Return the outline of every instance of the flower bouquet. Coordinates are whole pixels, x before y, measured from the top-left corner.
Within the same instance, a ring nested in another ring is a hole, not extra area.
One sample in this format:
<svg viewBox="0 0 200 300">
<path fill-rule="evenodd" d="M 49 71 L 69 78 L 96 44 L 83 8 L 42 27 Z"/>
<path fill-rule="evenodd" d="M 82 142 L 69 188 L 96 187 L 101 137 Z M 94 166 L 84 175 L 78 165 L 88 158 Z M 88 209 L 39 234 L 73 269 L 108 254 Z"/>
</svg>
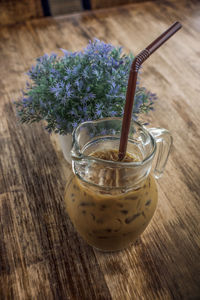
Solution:
<svg viewBox="0 0 200 300">
<path fill-rule="evenodd" d="M 32 82 L 26 82 L 26 87 L 23 92 L 23 96 L 19 101 L 15 102 L 19 118 L 22 123 L 32 123 L 44 120 L 49 133 L 53 132 L 63 136 L 70 135 L 79 123 L 90 120 L 94 120 L 109 117 L 121 117 L 123 116 L 126 93 L 130 67 L 134 57 L 132 54 L 127 55 L 122 53 L 122 47 L 115 47 L 97 39 L 90 41 L 86 48 L 79 52 L 72 52 L 62 49 L 64 55 L 59 57 L 55 54 L 45 55 L 37 59 L 37 63 L 27 73 Z M 132 118 L 136 120 L 140 114 L 146 113 L 153 109 L 154 100 L 156 100 L 156 95 L 148 91 L 138 83 L 137 84 Z M 70 150 L 72 141 L 68 141 L 68 149 Z"/>
</svg>

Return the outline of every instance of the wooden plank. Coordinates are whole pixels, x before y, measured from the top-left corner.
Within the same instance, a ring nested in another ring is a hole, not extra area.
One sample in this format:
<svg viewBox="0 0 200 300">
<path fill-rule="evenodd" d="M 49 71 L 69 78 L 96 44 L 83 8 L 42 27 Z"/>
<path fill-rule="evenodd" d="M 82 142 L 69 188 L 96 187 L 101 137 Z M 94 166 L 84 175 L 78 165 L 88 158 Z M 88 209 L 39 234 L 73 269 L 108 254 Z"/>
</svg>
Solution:
<svg viewBox="0 0 200 300">
<path fill-rule="evenodd" d="M 8 25 L 22 22 L 29 19 L 41 17 L 44 15 L 43 12 L 41 2 L 40 0 L 22 0 L 18 1 L 14 0 L 1 0 L 0 3 L 0 25 Z"/>
<path fill-rule="evenodd" d="M 51 13 L 52 16 L 68 14 L 82 11 L 83 10 L 82 5 L 82 1 L 80 0 L 49 0 L 49 2 Z"/>
<path fill-rule="evenodd" d="M 198 1 L 171 1 L 148 2 L 64 17 L 35 20 L 14 26 L 4 27 L 0 29 L 0 171 L 0 294 L 2 299 L 122 299 L 198 299 L 200 294 L 200 252 L 199 225 L 200 167 L 199 142 L 200 110 L 198 103 L 200 90 L 199 85 L 200 67 L 199 69 L 200 5 Z M 174 139 L 174 146 L 163 178 L 158 182 L 159 192 L 159 204 L 152 222 L 136 244 L 125 250 L 114 253 L 102 253 L 91 248 L 77 235 L 65 211 L 63 197 L 65 183 L 71 174 L 71 169 L 64 160 L 56 136 L 49 136 L 44 130 L 42 124 L 27 126 L 18 124 L 12 100 L 17 98 L 26 81 L 25 73 L 36 58 L 46 52 L 60 52 L 59 47 L 73 50 L 82 49 L 93 36 L 110 43 L 124 46 L 124 50 L 137 53 L 176 20 L 183 22 L 183 29 L 145 62 L 143 69 L 142 81 L 145 86 L 157 93 L 159 97 L 155 111 L 145 118 L 153 126 L 165 127 L 172 132 Z"/>
<path fill-rule="evenodd" d="M 104 8 L 115 7 L 119 5 L 129 4 L 143 2 L 148 1 L 149 0 L 90 0 L 91 8 L 92 9 L 99 9 Z M 155 0 L 151 0 L 153 1 Z"/>
</svg>

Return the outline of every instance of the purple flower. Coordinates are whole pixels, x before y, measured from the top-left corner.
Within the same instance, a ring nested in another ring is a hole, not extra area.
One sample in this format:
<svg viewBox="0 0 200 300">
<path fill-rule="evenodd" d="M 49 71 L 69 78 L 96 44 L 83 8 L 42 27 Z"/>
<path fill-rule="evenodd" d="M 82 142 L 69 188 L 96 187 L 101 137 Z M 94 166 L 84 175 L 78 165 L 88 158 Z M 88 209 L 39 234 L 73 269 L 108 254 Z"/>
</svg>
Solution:
<svg viewBox="0 0 200 300">
<path fill-rule="evenodd" d="M 114 95 L 118 93 L 120 87 L 118 84 L 117 86 L 115 82 L 113 82 L 111 83 L 111 87 L 109 93 L 109 94 Z"/>
<path fill-rule="evenodd" d="M 70 114 L 76 117 L 78 116 L 77 111 L 73 110 L 75 109 L 73 107 L 72 110 L 71 109 Z"/>
<path fill-rule="evenodd" d="M 55 59 L 57 56 L 57 54 L 53 52 L 52 52 L 50 57 L 51 59 Z"/>
<path fill-rule="evenodd" d="M 67 83 L 65 88 L 67 92 L 70 90 L 71 84 L 69 83 Z"/>
<path fill-rule="evenodd" d="M 87 111 L 87 106 L 83 106 L 83 112 L 86 113 Z"/>
<path fill-rule="evenodd" d="M 37 57 L 37 61 L 41 63 L 45 63 L 49 58 L 48 54 L 44 54 L 44 55 L 38 58 Z"/>
<path fill-rule="evenodd" d="M 57 72 L 58 71 L 54 68 L 52 68 L 51 71 L 52 74 L 56 74 Z"/>
<path fill-rule="evenodd" d="M 91 100 L 95 98 L 95 95 L 92 93 L 88 93 L 90 94 L 87 94 L 80 100 L 82 104 L 84 104 L 89 100 Z"/>
<path fill-rule="evenodd" d="M 94 99 L 95 97 L 95 96 L 92 92 L 88 94 L 88 96 L 90 99 Z"/>
<path fill-rule="evenodd" d="M 60 89 L 64 89 L 63 88 L 65 85 L 66 84 L 62 81 L 60 81 L 59 84 Z"/>
<path fill-rule="evenodd" d="M 75 81 L 75 83 L 77 87 L 79 92 L 80 92 L 83 86 L 83 81 L 78 79 Z"/>
<path fill-rule="evenodd" d="M 75 57 L 79 55 L 79 52 L 77 51 L 70 54 L 72 55 L 70 56 Z"/>
<path fill-rule="evenodd" d="M 71 89 L 71 85 L 72 84 L 68 83 L 65 88 L 66 90 L 66 97 L 69 98 L 72 96 L 73 96 L 73 91 Z"/>
<path fill-rule="evenodd" d="M 111 117 L 113 117 L 118 113 L 115 111 L 111 111 L 110 113 Z"/>
<path fill-rule="evenodd" d="M 70 68 L 69 67 L 65 68 L 65 70 L 67 75 L 66 76 L 67 79 L 66 80 L 69 78 L 70 78 L 72 72 Z M 65 77 L 64 76 L 64 78 L 65 78 Z"/>
<path fill-rule="evenodd" d="M 86 67 L 83 72 L 83 75 L 84 79 L 90 78 L 89 77 L 89 69 L 90 68 Z"/>
<path fill-rule="evenodd" d="M 55 94 L 56 98 L 57 97 L 61 96 L 62 98 L 63 93 L 62 93 L 65 83 L 62 81 L 61 80 L 58 84 L 57 82 L 55 86 L 50 88 L 50 91 Z"/>
<path fill-rule="evenodd" d="M 88 93 L 91 89 L 92 88 L 88 85 L 86 88 L 86 90 Z"/>
<path fill-rule="evenodd" d="M 74 76 L 78 75 L 80 69 L 80 65 L 78 65 L 74 67 L 71 72 Z"/>
<path fill-rule="evenodd" d="M 124 76 L 128 74 L 123 70 L 120 70 L 120 76 L 122 76 L 123 77 Z"/>
<path fill-rule="evenodd" d="M 101 105 L 101 104 L 98 103 L 95 105 L 97 110 L 100 109 Z"/>
<path fill-rule="evenodd" d="M 99 118 L 102 114 L 102 110 L 100 109 L 96 109 L 96 113 Z"/>
<path fill-rule="evenodd" d="M 58 97 L 60 92 L 60 88 L 56 86 L 57 87 L 54 87 L 50 88 L 50 91 L 55 94 L 56 97 Z"/>
<path fill-rule="evenodd" d="M 81 104 L 85 104 L 90 98 L 89 95 L 85 95 L 80 101 L 81 101 Z"/>
<path fill-rule="evenodd" d="M 72 124 L 73 128 L 76 128 L 78 125 L 78 123 L 74 121 Z"/>
<path fill-rule="evenodd" d="M 70 56 L 71 54 L 71 52 L 61 48 L 60 50 L 64 53 L 65 56 Z"/>
<path fill-rule="evenodd" d="M 97 78 L 99 78 L 99 71 L 95 69 L 91 72 L 95 75 L 96 75 Z"/>
</svg>

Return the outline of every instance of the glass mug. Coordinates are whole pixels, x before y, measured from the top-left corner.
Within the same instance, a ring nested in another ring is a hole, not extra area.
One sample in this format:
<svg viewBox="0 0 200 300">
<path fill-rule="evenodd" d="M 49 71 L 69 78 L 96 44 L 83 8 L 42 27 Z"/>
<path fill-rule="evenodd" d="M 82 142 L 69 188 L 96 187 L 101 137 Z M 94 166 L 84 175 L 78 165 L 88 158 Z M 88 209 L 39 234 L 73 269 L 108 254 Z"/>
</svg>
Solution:
<svg viewBox="0 0 200 300">
<path fill-rule="evenodd" d="M 172 144 L 172 137 L 167 130 L 160 128 L 155 128 L 147 129 L 137 122 L 132 121 L 129 133 L 127 152 L 137 158 L 137 161 L 129 162 L 105 160 L 91 156 L 91 153 L 98 151 L 114 149 L 119 150 L 119 145 L 122 122 L 122 118 L 107 118 L 101 120 L 85 122 L 79 125 L 73 133 L 73 144 L 71 153 L 73 174 L 67 184 L 65 191 L 65 203 L 68 214 L 74 226 L 82 238 L 90 245 L 100 250 L 107 251 L 113 251 L 125 248 L 136 241 L 136 240 L 146 228 L 153 216 L 157 205 L 157 189 L 155 180 L 161 176 L 164 170 Z M 155 155 L 156 155 L 155 169 L 150 173 Z"/>
</svg>

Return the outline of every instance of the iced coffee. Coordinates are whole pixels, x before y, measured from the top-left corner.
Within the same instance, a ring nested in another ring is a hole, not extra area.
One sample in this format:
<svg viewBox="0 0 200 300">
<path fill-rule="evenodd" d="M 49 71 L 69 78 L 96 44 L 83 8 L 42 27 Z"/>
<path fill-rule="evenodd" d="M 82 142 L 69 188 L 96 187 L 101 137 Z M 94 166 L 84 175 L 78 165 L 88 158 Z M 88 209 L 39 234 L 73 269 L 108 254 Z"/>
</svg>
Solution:
<svg viewBox="0 0 200 300">
<path fill-rule="evenodd" d="M 140 187 L 136 189 L 132 189 L 126 192 L 116 188 L 116 181 L 120 179 L 120 174 L 114 174 L 118 171 L 112 170 L 109 174 L 105 175 L 112 186 L 110 189 L 104 189 L 99 186 L 97 180 L 100 180 L 99 175 L 101 171 L 96 168 L 96 174 L 93 181 L 97 183 L 92 185 L 81 180 L 76 176 L 73 177 L 66 187 L 65 200 L 67 211 L 71 220 L 79 234 L 92 246 L 101 250 L 112 251 L 122 249 L 134 242 L 145 229 L 153 216 L 157 203 L 157 189 L 154 179 L 151 175 L 147 177 Z M 114 161 L 118 159 L 117 151 L 98 151 L 90 155 L 101 159 Z M 128 162 L 138 160 L 128 153 L 123 161 Z"/>
</svg>

